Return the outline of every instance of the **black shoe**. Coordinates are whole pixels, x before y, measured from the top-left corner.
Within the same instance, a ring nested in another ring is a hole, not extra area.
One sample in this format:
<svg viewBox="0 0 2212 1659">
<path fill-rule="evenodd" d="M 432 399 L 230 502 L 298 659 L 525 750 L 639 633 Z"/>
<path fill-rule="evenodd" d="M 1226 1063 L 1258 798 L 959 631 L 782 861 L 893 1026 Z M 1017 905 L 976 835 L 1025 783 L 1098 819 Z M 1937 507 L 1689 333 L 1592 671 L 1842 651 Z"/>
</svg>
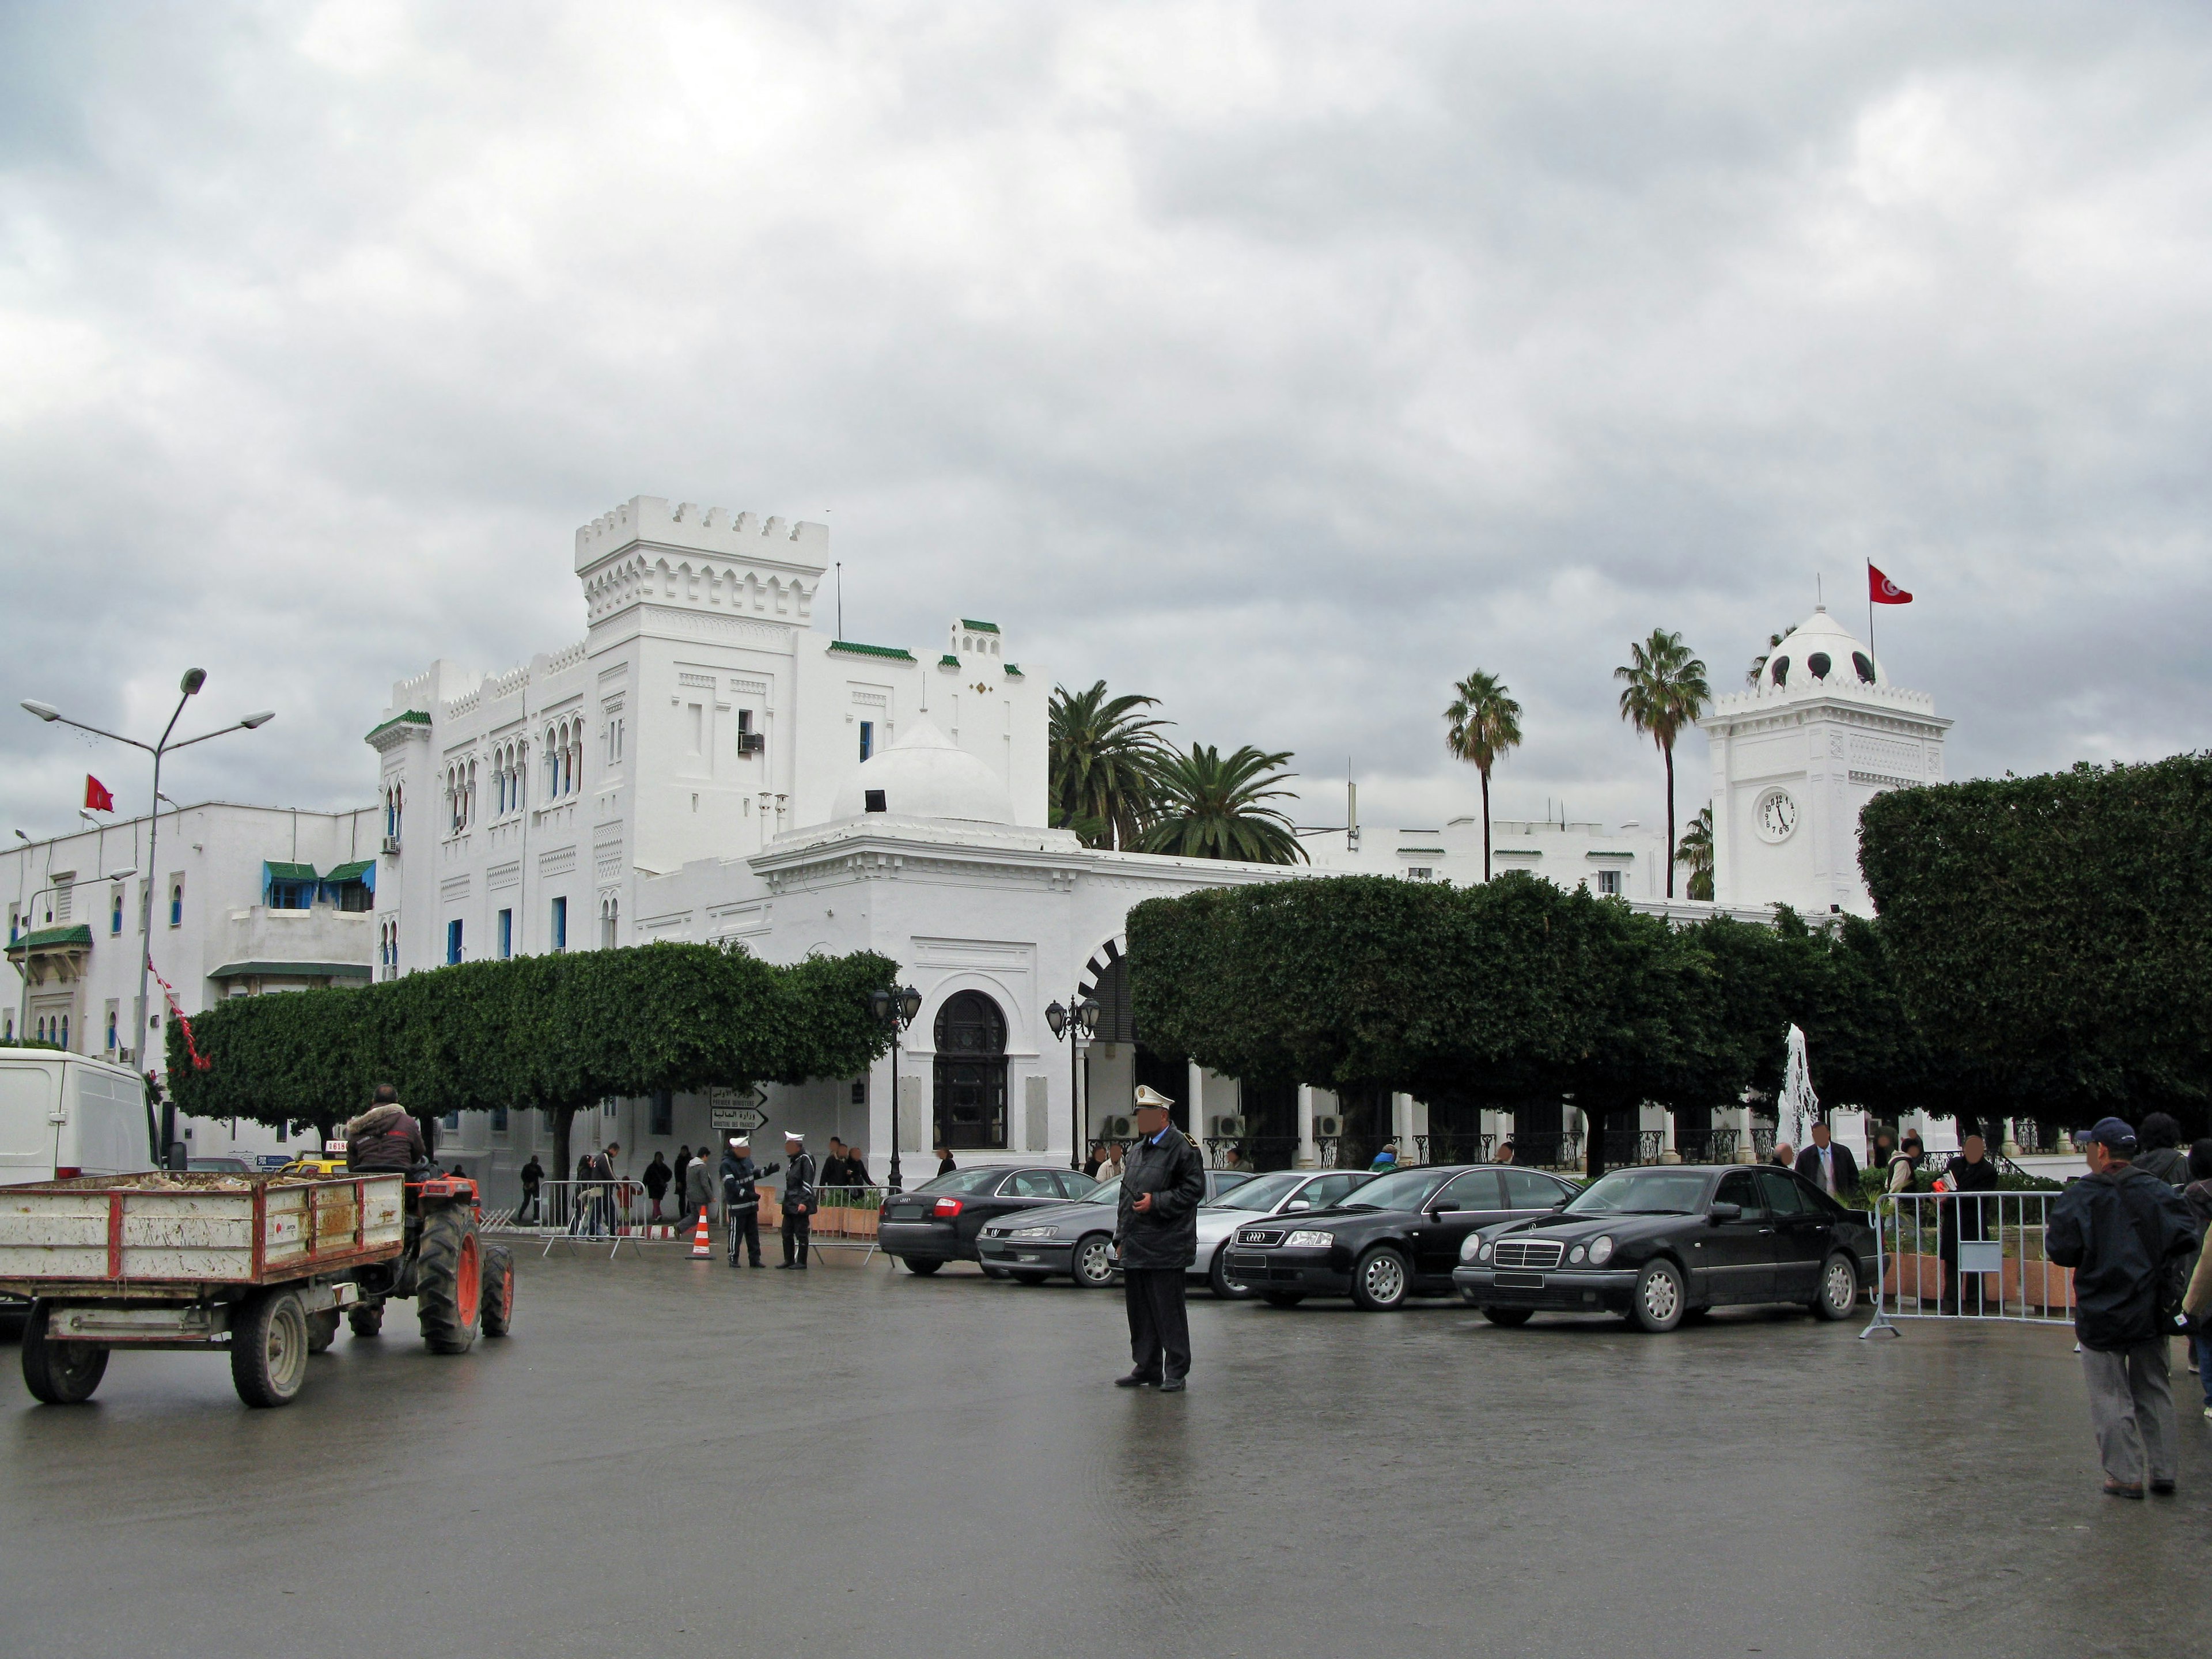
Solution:
<svg viewBox="0 0 2212 1659">
<path fill-rule="evenodd" d="M 1114 1385 L 1121 1388 L 1135 1388 L 1146 1386 L 1158 1386 L 1159 1378 L 1133 1371 L 1114 1379 Z"/>
<path fill-rule="evenodd" d="M 789 1261 L 776 1264 L 777 1270 L 789 1270 L 796 1264 Z"/>
<path fill-rule="evenodd" d="M 757 1270 L 763 1268 L 766 1265 L 763 1261 L 754 1260 L 750 1262 L 750 1268 Z"/>
<path fill-rule="evenodd" d="M 2171 1480 L 2153 1480 L 2150 1484 L 2150 1491 L 2155 1495 L 2173 1495 L 2176 1489 L 2176 1483 Z"/>
<path fill-rule="evenodd" d="M 1186 1381 L 1180 1377 L 1166 1378 L 1158 1384 L 1161 1392 L 1164 1393 L 1182 1391 L 1187 1388 Z"/>
</svg>

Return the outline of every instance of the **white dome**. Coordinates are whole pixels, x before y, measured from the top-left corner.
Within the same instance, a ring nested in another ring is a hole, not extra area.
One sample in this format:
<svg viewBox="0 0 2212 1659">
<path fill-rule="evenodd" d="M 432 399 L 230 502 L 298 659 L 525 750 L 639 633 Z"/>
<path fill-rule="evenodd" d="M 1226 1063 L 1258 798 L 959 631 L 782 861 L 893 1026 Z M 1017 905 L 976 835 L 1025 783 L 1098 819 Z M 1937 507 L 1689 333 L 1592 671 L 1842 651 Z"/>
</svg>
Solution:
<svg viewBox="0 0 2212 1659">
<path fill-rule="evenodd" d="M 836 795 L 832 817 L 840 819 L 860 817 L 870 809 L 869 793 L 881 793 L 880 811 L 902 817 L 941 818 L 997 824 L 1013 824 L 1014 812 L 1008 790 L 985 763 L 956 746 L 926 715 L 918 716 L 891 746 L 861 763 L 848 776 Z"/>
<path fill-rule="evenodd" d="M 1763 689 L 1800 690 L 1820 685 L 1844 689 L 1867 684 L 1887 684 L 1887 678 L 1865 646 L 1822 607 L 1772 647 L 1760 680 Z"/>
</svg>

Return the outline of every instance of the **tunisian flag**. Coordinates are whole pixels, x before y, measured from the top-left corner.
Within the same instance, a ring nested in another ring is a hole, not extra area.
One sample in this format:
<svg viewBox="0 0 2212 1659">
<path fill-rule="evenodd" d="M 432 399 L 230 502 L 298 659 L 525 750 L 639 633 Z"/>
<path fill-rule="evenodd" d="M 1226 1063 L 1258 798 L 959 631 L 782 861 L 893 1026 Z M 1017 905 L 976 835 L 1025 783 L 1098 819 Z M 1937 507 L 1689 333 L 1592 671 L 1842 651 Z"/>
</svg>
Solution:
<svg viewBox="0 0 2212 1659">
<path fill-rule="evenodd" d="M 112 812 L 116 809 L 112 794 L 96 777 L 87 775 L 84 806 L 88 810 Z"/>
<path fill-rule="evenodd" d="M 1871 602 L 1877 604 L 1902 605 L 1912 602 L 1913 595 L 1899 587 L 1890 579 L 1869 562 L 1868 567 L 1869 580 L 1869 595 Z"/>
</svg>

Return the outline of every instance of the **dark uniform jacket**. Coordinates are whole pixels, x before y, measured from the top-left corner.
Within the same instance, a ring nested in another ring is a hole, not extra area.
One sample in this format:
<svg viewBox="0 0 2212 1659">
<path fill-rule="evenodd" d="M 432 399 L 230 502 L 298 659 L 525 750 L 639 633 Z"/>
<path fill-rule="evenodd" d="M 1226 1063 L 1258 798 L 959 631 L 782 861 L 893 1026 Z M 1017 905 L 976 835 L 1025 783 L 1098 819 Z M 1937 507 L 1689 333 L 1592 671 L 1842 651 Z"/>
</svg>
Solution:
<svg viewBox="0 0 2212 1659">
<path fill-rule="evenodd" d="M 2197 1226 L 2181 1194 L 2164 1180 L 2132 1168 L 2089 1176 L 2070 1185 L 2052 1209 L 2045 1242 L 2050 1261 L 2075 1269 L 2076 1330 L 2083 1347 L 2101 1352 L 2118 1351 L 2171 1334 L 2166 1324 L 2169 1262 L 2187 1254 L 2197 1243 Z"/>
<path fill-rule="evenodd" d="M 1188 1268 L 1194 1258 L 1196 1247 L 1195 1210 L 1205 1201 L 1206 1179 L 1203 1161 L 1194 1143 L 1170 1125 L 1156 1145 L 1150 1139 L 1139 1140 L 1127 1152 L 1116 1223 L 1117 1247 L 1123 1267 L 1139 1269 Z M 1151 1210 L 1140 1214 L 1133 1208 L 1138 1197 L 1148 1192 L 1154 1198 Z"/>
<path fill-rule="evenodd" d="M 792 1159 L 784 1182 L 781 1202 L 787 1212 L 802 1209 L 810 1213 L 817 1204 L 816 1165 L 811 1154 L 802 1152 Z"/>
<path fill-rule="evenodd" d="M 1856 1158 L 1849 1148 L 1832 1140 L 1831 1147 L 1832 1175 L 1835 1184 L 1834 1196 L 1847 1207 L 1860 1207 L 1860 1177 Z M 1797 1153 L 1794 1165 L 1797 1173 L 1817 1187 L 1821 1186 L 1820 1149 L 1808 1145 Z"/>
<path fill-rule="evenodd" d="M 760 1178 L 777 1171 L 779 1164 L 772 1163 L 763 1168 L 757 1165 L 749 1156 L 741 1158 L 733 1152 L 726 1151 L 719 1166 L 726 1207 L 739 1210 L 749 1209 L 757 1210 L 760 1200 L 757 1182 Z"/>
<path fill-rule="evenodd" d="M 428 1161 L 428 1155 L 420 1125 L 398 1103 L 389 1103 L 376 1106 L 346 1125 L 349 1169 L 355 1170 L 404 1170 Z"/>
</svg>

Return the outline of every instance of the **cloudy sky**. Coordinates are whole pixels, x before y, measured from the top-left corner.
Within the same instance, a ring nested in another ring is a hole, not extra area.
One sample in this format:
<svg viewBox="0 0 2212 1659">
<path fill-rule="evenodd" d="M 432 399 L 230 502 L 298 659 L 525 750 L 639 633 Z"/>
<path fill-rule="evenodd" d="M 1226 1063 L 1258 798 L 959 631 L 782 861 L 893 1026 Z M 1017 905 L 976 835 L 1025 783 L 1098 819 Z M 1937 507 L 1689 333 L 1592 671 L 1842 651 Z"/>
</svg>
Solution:
<svg viewBox="0 0 2212 1659">
<path fill-rule="evenodd" d="M 1885 665 L 1954 717 L 1954 777 L 2206 747 L 2212 486 L 2212 14 L 2201 7 L 996 5 L 471 4 L 10 5 L 0 9 L 0 549 L 12 646 L 0 670 L 0 826 L 67 829 L 88 768 L 141 801 L 143 769 L 15 712 L 28 696 L 140 732 L 160 726 L 185 665 L 207 666 L 210 720 L 273 706 L 277 722 L 180 759 L 170 793 L 317 806 L 368 800 L 374 757 L 360 742 L 398 679 L 441 655 L 495 671 L 581 637 L 574 527 L 641 492 L 829 523 L 852 638 L 927 647 L 954 613 L 996 617 L 1024 663 L 1160 696 L 1182 738 L 1295 750 L 1310 822 L 1338 822 L 1347 757 L 1370 823 L 1426 823 L 1468 809 L 1473 777 L 1443 755 L 1439 711 L 1468 669 L 1501 673 L 1525 705 L 1526 745 L 1499 772 L 1500 812 L 1654 818 L 1659 764 L 1617 717 L 1611 671 L 1654 626 L 1680 629 L 1723 687 L 1815 594 L 1861 629 L 1869 556 L 1918 596 L 1880 619 Z"/>
</svg>

